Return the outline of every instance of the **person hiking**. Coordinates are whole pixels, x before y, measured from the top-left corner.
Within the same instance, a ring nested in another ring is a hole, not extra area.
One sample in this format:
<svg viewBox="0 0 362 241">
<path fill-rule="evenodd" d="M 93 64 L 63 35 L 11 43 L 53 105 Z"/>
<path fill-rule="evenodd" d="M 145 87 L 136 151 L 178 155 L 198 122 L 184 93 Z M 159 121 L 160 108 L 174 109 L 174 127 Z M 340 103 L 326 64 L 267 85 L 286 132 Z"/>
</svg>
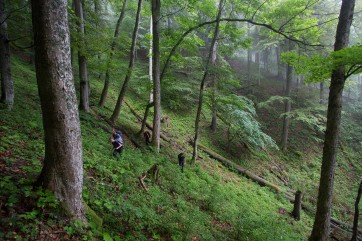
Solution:
<svg viewBox="0 0 362 241">
<path fill-rule="evenodd" d="M 112 144 L 114 149 L 113 150 L 113 156 L 118 159 L 117 154 L 118 152 L 120 156 L 123 150 L 123 144 L 117 140 L 112 137 L 111 138 L 110 140 Z"/>
<path fill-rule="evenodd" d="M 124 144 L 123 141 L 123 136 L 121 131 L 114 128 L 112 130 L 112 135 L 113 139 L 119 141 L 122 145 Z"/>
<path fill-rule="evenodd" d="M 180 153 L 178 156 L 179 165 L 181 168 L 181 172 L 183 173 L 184 171 L 185 157 L 183 153 Z"/>
</svg>

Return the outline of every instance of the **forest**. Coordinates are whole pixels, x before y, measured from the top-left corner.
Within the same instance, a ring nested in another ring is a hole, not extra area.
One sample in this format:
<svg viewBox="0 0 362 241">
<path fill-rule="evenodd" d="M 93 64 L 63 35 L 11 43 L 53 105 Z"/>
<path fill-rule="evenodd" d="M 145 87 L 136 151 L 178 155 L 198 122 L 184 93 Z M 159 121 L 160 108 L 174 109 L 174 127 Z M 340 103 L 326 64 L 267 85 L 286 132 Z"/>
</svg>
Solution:
<svg viewBox="0 0 362 241">
<path fill-rule="evenodd" d="M 0 62 L 1 84 L 0 115 L 0 240 L 102 240 L 106 241 L 135 240 L 187 240 L 294 241 L 298 240 L 321 241 L 362 241 L 362 31 L 362 1 L 347 0 L 65 0 L 0 0 Z"/>
</svg>

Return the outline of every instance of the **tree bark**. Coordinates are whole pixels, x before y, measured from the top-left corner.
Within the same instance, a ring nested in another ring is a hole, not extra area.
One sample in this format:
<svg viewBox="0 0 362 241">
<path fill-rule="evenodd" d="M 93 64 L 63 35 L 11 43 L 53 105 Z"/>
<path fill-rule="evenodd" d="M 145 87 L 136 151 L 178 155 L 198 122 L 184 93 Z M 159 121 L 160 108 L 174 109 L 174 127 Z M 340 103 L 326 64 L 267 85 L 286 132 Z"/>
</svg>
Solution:
<svg viewBox="0 0 362 241">
<path fill-rule="evenodd" d="M 140 17 L 141 13 L 142 4 L 142 0 L 138 0 L 138 6 L 136 15 L 136 19 L 134 28 L 132 36 L 132 42 L 130 52 L 130 59 L 128 68 L 124 82 L 119 95 L 117 101 L 115 108 L 111 117 L 110 120 L 113 124 L 118 119 L 121 109 L 123 101 L 126 91 L 127 91 L 129 82 L 131 78 L 132 73 L 135 60 L 136 44 L 137 37 L 138 33 Z"/>
<path fill-rule="evenodd" d="M 83 12 L 83 6 L 81 0 L 76 0 L 74 1 L 75 7 L 75 13 L 78 19 L 77 20 L 77 30 L 79 34 L 80 38 L 78 44 L 78 62 L 79 68 L 80 90 L 80 100 L 79 109 L 83 111 L 88 112 L 90 111 L 89 95 L 90 91 L 88 78 L 87 61 L 87 60 L 84 54 L 85 43 L 84 38 L 85 32 Z"/>
<path fill-rule="evenodd" d="M 125 9 L 127 1 L 128 0 L 124 0 L 120 14 L 116 24 L 113 40 L 112 40 L 110 52 L 108 56 L 106 70 L 105 76 L 104 85 L 99 103 L 99 107 L 104 107 L 106 99 L 108 95 L 109 86 L 110 72 L 110 65 L 112 61 L 113 58 L 116 45 L 116 41 L 119 35 L 119 32 L 120 26 L 124 18 L 125 14 Z"/>
<path fill-rule="evenodd" d="M 157 153 L 160 151 L 160 131 L 161 127 L 160 123 L 161 117 L 161 97 L 160 74 L 160 56 L 159 37 L 160 21 L 159 23 L 160 17 L 160 9 L 161 5 L 160 0 L 151 0 L 152 8 L 152 16 L 153 28 L 152 39 L 153 37 L 152 45 L 153 53 L 152 57 L 153 65 L 152 73 L 153 81 L 154 115 L 153 123 L 152 144 L 156 146 Z"/>
<path fill-rule="evenodd" d="M 289 117 L 285 116 L 283 118 L 283 125 L 281 141 L 281 148 L 284 152 L 287 148 L 287 144 L 289 128 Z M 292 77 L 293 69 L 291 65 L 287 65 L 287 76 L 286 80 L 285 97 L 289 97 L 290 98 L 292 81 Z M 288 98 L 285 102 L 284 113 L 286 114 L 290 112 L 291 110 L 291 100 L 289 99 Z M 292 46 L 290 41 L 288 41 L 288 46 L 290 52 L 292 50 Z"/>
<path fill-rule="evenodd" d="M 5 11 L 5 0 L 0 0 L 0 22 L 2 23 L 0 26 L 0 60 L 1 82 L 1 102 L 5 104 L 8 109 L 11 109 L 14 103 L 14 87 L 11 72 L 10 54 L 9 41 L 7 31 L 7 25 Z"/>
<path fill-rule="evenodd" d="M 52 1 L 46 0 L 32 0 L 32 18 L 34 34 L 36 55 L 36 73 L 39 93 L 42 111 L 45 141 L 45 154 L 44 165 L 36 184 L 38 184 L 53 191 L 55 195 L 61 202 L 67 214 L 72 217 L 83 218 L 83 207 L 81 199 L 82 195 L 83 175 L 81 133 L 76 94 L 73 82 L 73 76 L 70 58 L 70 44 L 67 11 L 67 0 Z"/>
<path fill-rule="evenodd" d="M 214 33 L 213 39 L 212 40 L 206 65 L 204 74 L 200 85 L 199 96 L 199 100 L 197 112 L 195 122 L 195 133 L 194 140 L 193 145 L 194 143 L 193 149 L 193 153 L 191 161 L 191 163 L 194 163 L 197 157 L 197 146 L 199 135 L 199 125 L 202 107 L 203 101 L 203 93 L 207 75 L 208 75 L 209 68 L 210 62 L 212 59 L 212 55 L 214 47 L 216 43 L 216 39 L 218 35 L 220 19 L 224 3 L 224 0 L 220 0 L 219 5 L 219 6 Z"/>
<path fill-rule="evenodd" d="M 338 140 L 340 129 L 342 102 L 342 97 L 345 80 L 345 68 L 341 66 L 332 71 L 330 90 L 328 103 L 327 124 L 324 143 L 322 163 L 321 171 L 316 214 L 310 240 L 315 241 L 327 241 L 330 233 L 330 222 L 333 188 L 336 163 L 336 156 Z M 334 52 L 342 49 L 348 47 L 350 28 L 352 23 L 355 0 L 343 0 L 336 32 L 336 39 L 334 47 Z"/>
<path fill-rule="evenodd" d="M 362 192 L 362 179 L 359 186 L 358 192 L 355 203 L 355 208 L 354 219 L 352 231 L 353 233 L 351 240 L 352 241 L 357 241 L 358 232 L 358 228 L 359 212 L 359 203 L 361 198 Z"/>
</svg>

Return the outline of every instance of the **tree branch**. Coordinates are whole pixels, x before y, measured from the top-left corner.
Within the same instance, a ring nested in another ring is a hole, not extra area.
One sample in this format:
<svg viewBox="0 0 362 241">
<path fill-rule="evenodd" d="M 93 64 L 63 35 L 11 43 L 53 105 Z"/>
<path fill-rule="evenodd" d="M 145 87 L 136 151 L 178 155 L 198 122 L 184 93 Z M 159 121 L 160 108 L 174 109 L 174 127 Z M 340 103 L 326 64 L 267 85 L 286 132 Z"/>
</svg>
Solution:
<svg viewBox="0 0 362 241">
<path fill-rule="evenodd" d="M 345 74 L 345 79 L 346 79 L 348 78 L 359 70 L 362 69 L 362 65 L 360 65 L 354 64 L 356 65 L 352 65 L 348 70 L 346 76 Z"/>
<path fill-rule="evenodd" d="M 281 31 L 284 27 L 285 26 L 294 19 L 306 10 L 311 6 L 317 3 L 320 0 L 317 0 L 313 3 L 311 5 L 312 0 L 310 0 L 303 10 L 302 10 L 293 16 L 283 24 L 280 26 L 278 30 Z"/>
<path fill-rule="evenodd" d="M 226 22 L 247 22 L 252 24 L 255 25 L 264 27 L 292 41 L 303 45 L 315 47 L 324 47 L 323 45 L 317 44 L 308 44 L 308 43 L 301 40 L 299 40 L 289 36 L 285 33 L 272 27 L 271 25 L 263 23 L 259 23 L 252 21 L 254 20 L 246 19 L 239 19 L 227 18 L 223 18 L 219 21 Z M 169 65 L 169 63 L 171 58 L 174 54 L 178 46 L 182 43 L 184 38 L 190 33 L 193 31 L 206 25 L 212 24 L 216 23 L 217 20 L 211 20 L 213 21 L 209 21 L 201 23 L 195 26 L 190 28 L 185 32 L 183 33 L 177 42 L 171 50 L 165 62 L 160 77 L 161 82 L 163 78 L 166 70 Z"/>
</svg>

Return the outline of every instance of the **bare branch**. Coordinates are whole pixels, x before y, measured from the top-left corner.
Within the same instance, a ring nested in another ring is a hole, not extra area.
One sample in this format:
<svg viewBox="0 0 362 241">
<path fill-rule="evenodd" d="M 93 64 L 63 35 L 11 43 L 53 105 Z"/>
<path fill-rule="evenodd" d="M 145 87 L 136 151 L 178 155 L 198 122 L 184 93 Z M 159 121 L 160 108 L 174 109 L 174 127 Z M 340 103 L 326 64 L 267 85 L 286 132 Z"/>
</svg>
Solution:
<svg viewBox="0 0 362 241">
<path fill-rule="evenodd" d="M 0 23 L 1 26 L 4 22 L 7 22 L 5 21 L 11 17 L 11 13 L 12 14 L 23 9 L 27 7 L 27 5 L 25 5 L 23 6 L 8 13 L 8 14 L 5 19 L 1 22 Z"/>
</svg>

